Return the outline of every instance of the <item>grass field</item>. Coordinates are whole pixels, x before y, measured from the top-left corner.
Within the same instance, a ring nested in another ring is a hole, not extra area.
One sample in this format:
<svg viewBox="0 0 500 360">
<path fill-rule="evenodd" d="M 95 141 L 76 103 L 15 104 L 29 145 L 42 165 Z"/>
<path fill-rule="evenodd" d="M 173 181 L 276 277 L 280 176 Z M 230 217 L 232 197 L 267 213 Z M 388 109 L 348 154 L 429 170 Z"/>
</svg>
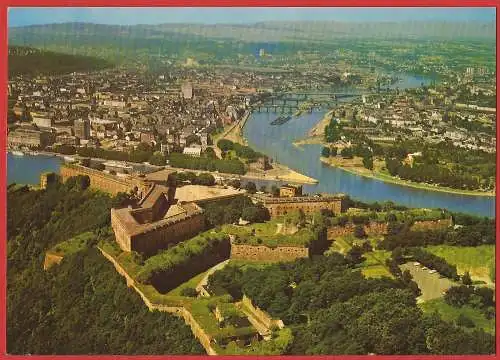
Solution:
<svg viewBox="0 0 500 360">
<path fill-rule="evenodd" d="M 225 225 L 221 227 L 221 232 L 228 234 L 236 235 L 237 237 L 236 243 L 258 246 L 259 245 L 264 245 L 269 247 L 286 246 L 293 246 L 306 247 L 309 243 L 313 236 L 312 231 L 307 228 L 303 228 L 293 234 L 288 234 L 276 233 L 278 228 L 278 223 L 282 223 L 282 220 L 277 219 L 262 223 L 258 223 L 245 226 Z"/>
<path fill-rule="evenodd" d="M 57 255 L 64 256 L 72 254 L 77 252 L 85 248 L 88 240 L 92 239 L 96 235 L 92 232 L 85 232 L 74 237 L 70 239 L 57 244 L 48 251 L 48 253 L 52 253 Z"/>
<path fill-rule="evenodd" d="M 367 278 L 377 278 L 386 277 L 393 278 L 394 276 L 389 272 L 385 266 L 379 265 L 373 265 L 369 266 L 363 267 L 361 269 L 362 274 Z"/>
<path fill-rule="evenodd" d="M 374 250 L 376 251 L 368 252 L 362 255 L 367 259 L 361 264 L 362 268 L 362 273 L 368 278 L 377 278 L 385 276 L 392 278 L 394 277 L 385 265 L 385 260 L 391 257 L 391 252 L 382 250 Z"/>
<path fill-rule="evenodd" d="M 473 280 L 479 280 L 490 284 L 493 283 L 491 277 L 491 269 L 493 268 L 495 261 L 495 245 L 483 245 L 475 247 L 463 247 L 443 245 L 425 247 L 427 250 L 433 254 L 443 258 L 452 265 L 456 265 L 459 274 L 462 274 L 468 270 Z"/>
<path fill-rule="evenodd" d="M 431 313 L 437 311 L 444 321 L 455 322 L 461 313 L 473 321 L 476 329 L 480 328 L 489 333 L 494 333 L 495 329 L 495 320 L 493 319 L 488 320 L 481 312 L 480 310 L 467 306 L 460 307 L 460 308 L 449 305 L 442 299 L 435 299 L 419 304 L 419 305 L 425 313 Z"/>
<path fill-rule="evenodd" d="M 384 276 L 393 278 L 392 274 L 385 265 L 386 260 L 391 256 L 391 251 L 375 250 L 362 254 L 365 259 L 359 266 L 364 276 L 368 278 L 379 278 Z M 332 252 L 338 252 L 344 255 L 350 250 L 353 245 L 361 245 L 362 242 L 369 241 L 372 245 L 377 241 L 378 237 L 369 238 L 366 240 L 356 239 L 353 235 L 349 234 L 335 239 L 335 240 L 325 254 L 327 255 Z"/>
</svg>

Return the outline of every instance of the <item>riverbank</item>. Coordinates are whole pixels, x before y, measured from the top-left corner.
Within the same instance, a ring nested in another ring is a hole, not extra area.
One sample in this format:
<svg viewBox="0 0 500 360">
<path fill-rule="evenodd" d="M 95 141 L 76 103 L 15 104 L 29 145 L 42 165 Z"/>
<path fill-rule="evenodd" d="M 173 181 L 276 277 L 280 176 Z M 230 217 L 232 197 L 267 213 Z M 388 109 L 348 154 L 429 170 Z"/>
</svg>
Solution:
<svg viewBox="0 0 500 360">
<path fill-rule="evenodd" d="M 231 141 L 235 143 L 239 143 L 241 145 L 248 146 L 247 140 L 243 136 L 242 132 L 247 120 L 250 117 L 251 113 L 250 111 L 246 111 L 242 118 L 240 120 L 229 126 L 229 128 L 223 132 L 223 135 L 216 140 L 222 139 L 226 139 Z"/>
<path fill-rule="evenodd" d="M 267 170 L 261 173 L 253 172 L 249 172 L 242 176 L 242 178 L 249 179 L 262 180 L 275 181 L 279 181 L 302 184 L 309 184 L 313 185 L 318 183 L 318 180 L 307 176 L 297 172 L 281 164 L 273 163 L 273 169 Z"/>
<path fill-rule="evenodd" d="M 272 169 L 260 172 L 250 171 L 240 177 L 246 179 L 280 181 L 303 184 L 318 184 L 317 180 L 295 171 L 284 165 L 274 162 L 272 165 Z M 221 139 L 226 139 L 245 146 L 248 146 L 248 142 L 243 135 L 243 129 L 252 112 L 247 111 L 241 119 L 223 132 L 222 136 L 217 137 L 217 141 Z M 217 148 L 216 154 L 220 157 L 220 149 Z M 217 147 L 215 143 L 214 148 Z"/>
<path fill-rule="evenodd" d="M 396 178 L 378 171 L 372 171 L 352 163 L 345 162 L 342 158 L 332 157 L 327 158 L 323 157 L 319 157 L 321 162 L 330 166 L 338 168 L 353 174 L 389 183 L 425 190 L 463 195 L 489 197 L 495 197 L 495 192 L 491 191 L 487 192 L 476 191 L 455 189 L 428 184 L 417 183 Z"/>
<path fill-rule="evenodd" d="M 308 135 L 310 137 L 321 137 L 321 139 L 324 135 L 326 126 L 329 124 L 332 118 L 334 111 L 335 110 L 329 110 L 320 121 L 309 130 Z"/>
<path fill-rule="evenodd" d="M 323 138 L 322 136 L 313 136 L 315 137 L 310 137 L 296 141 L 292 143 L 295 147 L 299 148 L 299 150 L 302 145 L 321 144 L 320 145 L 324 143 Z"/>
</svg>

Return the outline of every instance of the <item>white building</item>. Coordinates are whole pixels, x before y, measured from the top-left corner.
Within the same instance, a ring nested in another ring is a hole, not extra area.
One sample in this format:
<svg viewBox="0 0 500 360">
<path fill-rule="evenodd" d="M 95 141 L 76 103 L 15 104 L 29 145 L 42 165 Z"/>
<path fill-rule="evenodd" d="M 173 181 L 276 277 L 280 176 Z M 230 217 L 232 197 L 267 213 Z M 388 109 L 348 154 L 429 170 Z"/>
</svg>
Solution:
<svg viewBox="0 0 500 360">
<path fill-rule="evenodd" d="M 183 154 L 186 155 L 193 157 L 200 157 L 201 155 L 201 151 L 202 151 L 201 147 L 187 147 L 183 149 Z"/>
</svg>

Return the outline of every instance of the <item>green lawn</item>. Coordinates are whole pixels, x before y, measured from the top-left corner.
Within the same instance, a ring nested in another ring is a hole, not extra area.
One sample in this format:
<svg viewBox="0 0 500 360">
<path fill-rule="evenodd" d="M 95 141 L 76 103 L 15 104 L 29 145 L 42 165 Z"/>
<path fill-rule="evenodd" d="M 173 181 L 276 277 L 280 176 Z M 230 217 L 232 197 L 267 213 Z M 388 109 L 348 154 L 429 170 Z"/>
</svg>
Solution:
<svg viewBox="0 0 500 360">
<path fill-rule="evenodd" d="M 278 224 L 284 222 L 278 218 L 264 223 L 257 223 L 245 226 L 223 225 L 220 231 L 227 234 L 236 235 L 237 238 L 235 243 L 258 246 L 256 245 L 264 245 L 269 247 L 288 246 L 295 246 L 306 247 L 314 236 L 313 232 L 307 228 L 303 228 L 293 234 L 288 234 L 276 233 L 278 228 Z M 255 234 L 251 235 L 254 230 Z"/>
<path fill-rule="evenodd" d="M 386 260 L 387 259 L 391 257 L 391 253 L 390 251 L 380 250 L 374 250 L 374 251 L 366 253 L 363 256 L 367 259 L 362 263 L 366 266 L 377 265 L 381 265 L 385 266 Z"/>
<path fill-rule="evenodd" d="M 437 245 L 435 246 L 429 246 L 425 248 L 433 254 L 442 257 L 449 263 L 457 266 L 458 273 L 463 273 L 468 270 L 473 279 L 483 280 L 487 282 L 491 282 L 490 272 L 495 262 L 495 245 L 483 245 L 475 247 L 464 247 L 445 245 Z"/>
<path fill-rule="evenodd" d="M 385 265 L 385 260 L 391 256 L 391 252 L 383 250 L 376 250 L 362 254 L 365 259 L 359 266 L 363 275 L 368 278 L 379 278 L 384 276 L 393 278 L 392 274 Z M 358 239 L 351 234 L 334 239 L 335 240 L 325 254 L 326 255 L 332 252 L 338 252 L 344 255 L 350 250 L 352 246 L 356 244 L 359 245 L 368 240 L 373 246 L 377 239 L 376 237 L 365 240 Z"/>
<path fill-rule="evenodd" d="M 77 252 L 85 248 L 87 244 L 87 241 L 95 237 L 94 233 L 89 231 L 89 232 L 82 233 L 70 239 L 57 244 L 47 252 L 58 255 L 63 256 L 69 255 Z"/>
<path fill-rule="evenodd" d="M 362 267 L 361 270 L 363 275 L 367 278 L 380 278 L 385 276 L 386 277 L 392 278 L 394 277 L 385 266 L 379 265 L 371 265 L 373 266 Z"/>
<path fill-rule="evenodd" d="M 249 333 L 251 334 L 256 332 L 256 329 L 252 326 L 237 328 L 231 325 L 220 328 L 217 320 L 214 314 L 210 309 L 210 304 L 215 307 L 219 303 L 227 307 L 231 307 L 236 313 L 242 317 L 246 317 L 243 312 L 235 307 L 234 304 L 228 304 L 223 297 L 212 297 L 208 299 L 197 299 L 192 301 L 188 308 L 195 319 L 206 332 L 209 336 L 216 337 L 216 336 L 225 337 L 238 334 L 243 335 Z"/>
<path fill-rule="evenodd" d="M 393 278 L 392 274 L 385 265 L 385 260 L 391 257 L 391 252 L 383 250 L 374 250 L 374 251 L 363 254 L 366 260 L 361 264 L 362 268 L 361 270 L 365 277 L 370 278 L 377 278 L 385 276 L 388 277 Z"/>
<path fill-rule="evenodd" d="M 495 333 L 495 320 L 493 319 L 487 320 L 480 310 L 467 306 L 459 307 L 455 307 L 448 304 L 442 299 L 435 299 L 419 304 L 419 305 L 425 313 L 431 313 L 437 311 L 444 321 L 454 322 L 460 314 L 463 314 L 473 321 L 476 329 L 480 328 L 489 333 Z"/>
</svg>

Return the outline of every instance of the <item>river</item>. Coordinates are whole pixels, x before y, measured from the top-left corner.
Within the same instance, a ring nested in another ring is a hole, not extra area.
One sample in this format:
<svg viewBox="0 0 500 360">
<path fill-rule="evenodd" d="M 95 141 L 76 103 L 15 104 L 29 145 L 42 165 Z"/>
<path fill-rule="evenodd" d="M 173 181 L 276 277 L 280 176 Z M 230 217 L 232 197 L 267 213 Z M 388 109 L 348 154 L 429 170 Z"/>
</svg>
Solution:
<svg viewBox="0 0 500 360">
<path fill-rule="evenodd" d="M 495 197 L 464 195 L 424 190 L 387 183 L 353 174 L 340 169 L 325 165 L 320 161 L 321 145 L 304 145 L 299 148 L 291 144 L 296 140 L 306 137 L 309 130 L 323 118 L 325 112 L 304 113 L 299 117 L 294 117 L 285 124 L 278 126 L 273 126 L 269 124 L 279 115 L 275 113 L 253 113 L 246 123 L 243 134 L 248 141 L 248 145 L 261 152 L 266 154 L 278 162 L 319 181 L 318 185 L 304 185 L 304 191 L 311 193 L 323 192 L 334 193 L 344 193 L 356 199 L 367 202 L 381 202 L 390 200 L 395 203 L 411 207 L 438 208 L 445 208 L 453 211 L 462 212 L 491 217 L 495 217 Z M 390 87 L 408 88 L 420 86 L 423 81 L 426 85 L 430 81 L 420 77 L 407 76 L 402 78 L 401 82 L 394 84 Z"/>
<path fill-rule="evenodd" d="M 14 155 L 9 152 L 7 155 L 7 183 L 9 184 L 13 183 L 24 184 L 39 185 L 41 172 L 59 172 L 60 166 L 63 161 L 60 157 L 39 154 L 35 156 L 26 154 L 23 156 Z"/>
<path fill-rule="evenodd" d="M 376 201 L 381 202 L 390 200 L 396 203 L 411 207 L 444 208 L 454 211 L 464 212 L 483 216 L 494 217 L 495 197 L 463 195 L 417 189 L 383 182 L 349 173 L 343 170 L 325 165 L 319 159 L 322 145 L 305 145 L 300 148 L 296 147 L 292 144 L 294 140 L 304 138 L 311 127 L 321 120 L 325 112 L 321 112 L 305 113 L 299 117 L 294 117 L 288 122 L 280 126 L 273 126 L 269 124 L 277 117 L 277 113 L 253 113 L 246 123 L 243 133 L 250 146 L 257 150 L 266 154 L 275 160 L 299 172 L 319 180 L 319 185 L 304 185 L 304 191 L 311 193 L 323 192 L 334 193 L 345 193 L 353 198 L 368 202 Z M 63 160 L 57 157 L 41 155 L 33 156 L 29 155 L 17 156 L 9 153 L 7 164 L 8 183 L 39 184 L 40 173 L 46 171 L 58 171 Z M 407 77 L 401 82 L 392 86 L 401 88 L 419 86 L 425 79 L 418 77 Z M 266 182 L 258 181 L 259 186 Z"/>
</svg>

